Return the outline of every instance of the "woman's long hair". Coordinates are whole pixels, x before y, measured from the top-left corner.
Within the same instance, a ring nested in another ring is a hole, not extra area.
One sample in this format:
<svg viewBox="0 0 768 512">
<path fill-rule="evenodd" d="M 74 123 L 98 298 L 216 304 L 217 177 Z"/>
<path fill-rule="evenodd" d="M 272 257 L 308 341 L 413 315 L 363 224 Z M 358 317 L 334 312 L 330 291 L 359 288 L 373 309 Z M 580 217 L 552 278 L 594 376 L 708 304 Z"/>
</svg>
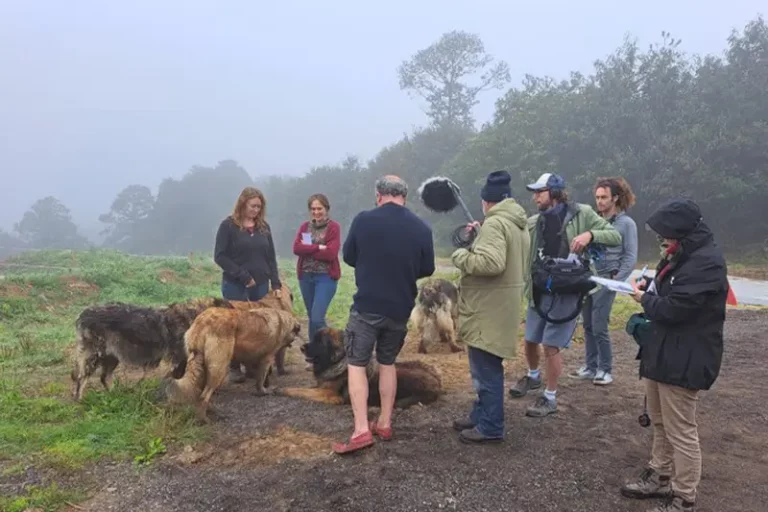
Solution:
<svg viewBox="0 0 768 512">
<path fill-rule="evenodd" d="M 627 181 L 622 177 L 599 177 L 594 188 L 595 192 L 599 188 L 608 188 L 612 197 L 617 196 L 616 206 L 620 211 L 625 211 L 636 203 L 636 197 Z"/>
<path fill-rule="evenodd" d="M 253 198 L 260 198 L 262 205 L 261 209 L 255 220 L 255 226 L 258 231 L 263 233 L 267 231 L 267 225 L 265 220 L 266 210 L 266 200 L 263 193 L 258 189 L 254 187 L 246 187 L 241 192 L 236 202 L 231 216 L 235 225 L 242 229 L 243 225 L 246 203 Z"/>
</svg>

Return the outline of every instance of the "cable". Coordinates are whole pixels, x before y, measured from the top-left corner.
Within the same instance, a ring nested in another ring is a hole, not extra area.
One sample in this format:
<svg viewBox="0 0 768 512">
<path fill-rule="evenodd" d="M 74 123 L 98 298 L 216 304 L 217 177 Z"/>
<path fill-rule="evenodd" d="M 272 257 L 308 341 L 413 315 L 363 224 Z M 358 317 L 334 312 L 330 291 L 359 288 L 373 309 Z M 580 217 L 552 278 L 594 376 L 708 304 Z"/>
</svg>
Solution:
<svg viewBox="0 0 768 512">
<path fill-rule="evenodd" d="M 452 245 L 457 248 L 467 248 L 471 246 L 477 235 L 476 229 L 467 230 L 467 226 L 465 224 L 459 226 L 453 230 L 451 237 Z"/>
</svg>

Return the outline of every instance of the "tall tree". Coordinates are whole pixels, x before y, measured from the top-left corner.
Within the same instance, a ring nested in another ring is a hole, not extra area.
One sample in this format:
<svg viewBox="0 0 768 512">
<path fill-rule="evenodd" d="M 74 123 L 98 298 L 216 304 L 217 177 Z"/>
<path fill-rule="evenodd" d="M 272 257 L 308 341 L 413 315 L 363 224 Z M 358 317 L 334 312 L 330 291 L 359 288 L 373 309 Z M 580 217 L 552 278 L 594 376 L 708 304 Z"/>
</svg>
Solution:
<svg viewBox="0 0 768 512">
<path fill-rule="evenodd" d="M 471 127 L 474 122 L 471 109 L 478 103 L 477 98 L 480 92 L 494 88 L 500 89 L 511 80 L 508 66 L 503 60 L 493 64 L 494 58 L 485 51 L 484 45 L 479 36 L 462 31 L 452 31 L 442 35 L 440 39 L 428 47 L 419 51 L 409 60 L 402 63 L 398 68 L 400 88 L 417 94 L 425 99 L 429 104 L 428 115 L 434 125 L 457 124 Z M 473 85 L 468 80 L 480 74 L 479 78 Z"/>
<path fill-rule="evenodd" d="M 102 233 L 107 235 L 103 245 L 118 248 L 127 249 L 134 241 L 137 230 L 141 228 L 141 224 L 151 213 L 155 200 L 149 188 L 142 185 L 130 185 L 121 191 L 114 200 L 109 212 L 99 216 L 99 221 L 108 225 Z"/>
<path fill-rule="evenodd" d="M 15 226 L 15 230 L 23 241 L 31 248 L 44 249 L 83 249 L 89 245 L 87 239 L 78 232 L 77 227 L 72 220 L 69 209 L 58 200 L 50 195 L 35 202 L 30 209 Z"/>
</svg>

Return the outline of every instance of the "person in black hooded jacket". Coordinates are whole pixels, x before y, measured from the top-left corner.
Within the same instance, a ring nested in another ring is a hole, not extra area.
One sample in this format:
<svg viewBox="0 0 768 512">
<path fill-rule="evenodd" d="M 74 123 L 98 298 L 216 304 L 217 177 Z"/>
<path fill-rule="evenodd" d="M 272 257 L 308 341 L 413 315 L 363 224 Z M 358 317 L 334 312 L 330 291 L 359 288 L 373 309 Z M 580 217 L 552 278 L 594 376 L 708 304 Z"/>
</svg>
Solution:
<svg viewBox="0 0 768 512">
<path fill-rule="evenodd" d="M 666 503 L 652 510 L 658 512 L 693 511 L 701 472 L 701 458 L 695 414 L 699 391 L 710 389 L 719 375 L 723 351 L 723 335 L 728 287 L 726 262 L 696 203 L 688 199 L 672 199 L 660 206 L 647 221 L 648 227 L 656 233 L 662 248 L 662 256 L 653 279 L 632 283 L 634 290 L 632 297 L 642 305 L 645 318 L 650 321 L 642 336 L 637 337 L 639 345 L 640 375 L 645 381 L 646 393 L 654 434 L 651 460 L 639 479 L 622 487 L 622 495 L 633 498 L 666 498 Z"/>
</svg>

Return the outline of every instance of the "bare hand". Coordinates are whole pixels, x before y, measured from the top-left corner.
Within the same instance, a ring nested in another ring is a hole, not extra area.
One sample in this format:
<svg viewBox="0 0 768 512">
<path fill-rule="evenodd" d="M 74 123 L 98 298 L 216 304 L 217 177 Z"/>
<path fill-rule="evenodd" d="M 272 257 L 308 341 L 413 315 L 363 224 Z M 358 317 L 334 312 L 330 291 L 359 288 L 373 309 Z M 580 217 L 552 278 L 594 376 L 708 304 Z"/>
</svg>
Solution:
<svg viewBox="0 0 768 512">
<path fill-rule="evenodd" d="M 640 281 L 642 278 L 634 279 L 629 281 L 633 289 L 633 293 L 629 294 L 636 302 L 641 303 L 642 297 L 645 292 L 639 288 L 641 284 Z"/>
<path fill-rule="evenodd" d="M 475 221 L 471 223 L 468 223 L 466 228 L 466 232 L 469 233 L 474 230 L 478 230 L 481 226 L 480 222 L 479 221 Z"/>
<path fill-rule="evenodd" d="M 319 250 L 323 251 L 326 250 L 327 246 L 325 245 L 319 245 Z"/>
<path fill-rule="evenodd" d="M 571 251 L 575 253 L 580 253 L 584 251 L 589 243 L 592 241 L 592 234 L 588 231 L 577 236 L 572 240 L 571 247 Z"/>
<path fill-rule="evenodd" d="M 246 285 L 247 289 L 248 288 L 255 286 L 256 284 L 254 280 L 255 279 L 251 279 Z"/>
</svg>

